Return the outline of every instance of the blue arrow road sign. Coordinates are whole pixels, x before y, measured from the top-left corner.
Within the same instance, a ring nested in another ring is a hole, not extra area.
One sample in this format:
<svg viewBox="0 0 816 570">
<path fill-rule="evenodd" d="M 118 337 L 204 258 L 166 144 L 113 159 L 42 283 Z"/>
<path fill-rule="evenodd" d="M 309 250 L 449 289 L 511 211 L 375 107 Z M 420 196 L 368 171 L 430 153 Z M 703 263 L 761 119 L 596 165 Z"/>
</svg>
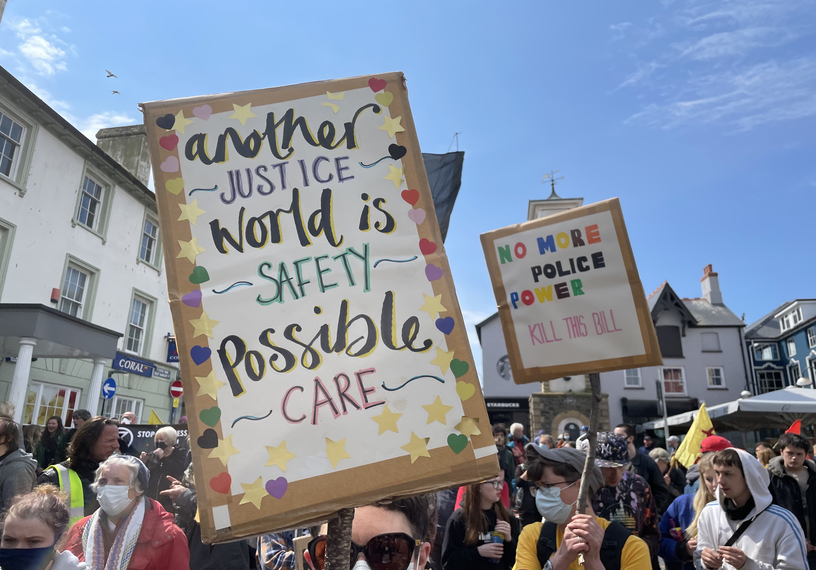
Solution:
<svg viewBox="0 0 816 570">
<path fill-rule="evenodd" d="M 102 386 L 102 394 L 104 399 L 109 399 L 115 395 L 116 389 L 116 383 L 113 378 L 109 377 L 104 382 Z"/>
</svg>

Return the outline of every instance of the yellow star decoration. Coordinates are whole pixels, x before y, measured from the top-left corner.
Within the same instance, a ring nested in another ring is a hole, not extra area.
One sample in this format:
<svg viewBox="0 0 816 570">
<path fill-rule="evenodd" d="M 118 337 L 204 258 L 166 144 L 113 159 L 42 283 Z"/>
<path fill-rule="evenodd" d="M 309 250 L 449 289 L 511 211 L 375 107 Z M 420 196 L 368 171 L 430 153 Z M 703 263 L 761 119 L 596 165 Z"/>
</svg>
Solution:
<svg viewBox="0 0 816 570">
<path fill-rule="evenodd" d="M 213 339 L 213 328 L 218 325 L 220 321 L 216 321 L 208 318 L 206 311 L 202 311 L 202 316 L 198 319 L 192 319 L 188 322 L 194 326 L 194 338 L 201 335 L 205 335 Z"/>
<path fill-rule="evenodd" d="M 332 464 L 332 467 L 335 468 L 341 459 L 352 457 L 346 452 L 344 447 L 346 443 L 346 438 L 336 442 L 326 437 L 326 454 Z"/>
<path fill-rule="evenodd" d="M 474 435 L 479 435 L 482 433 L 478 427 L 479 418 L 470 418 L 463 415 L 461 421 L 454 428 L 464 435 L 470 437 Z"/>
<path fill-rule="evenodd" d="M 233 104 L 234 111 L 232 115 L 230 115 L 229 119 L 236 119 L 240 121 L 243 126 L 249 118 L 257 117 L 258 116 L 250 111 L 251 103 L 246 104 L 248 105 L 241 106 Z"/>
<path fill-rule="evenodd" d="M 197 200 L 193 200 L 193 202 L 189 204 L 179 204 L 181 214 L 177 221 L 189 220 L 194 226 L 196 224 L 197 218 L 202 215 L 206 212 L 198 207 Z"/>
<path fill-rule="evenodd" d="M 401 167 L 397 168 L 392 165 L 389 165 L 389 174 L 383 178 L 390 180 L 394 183 L 395 188 L 399 188 L 404 174 L 404 169 Z"/>
<path fill-rule="evenodd" d="M 185 127 L 194 121 L 184 118 L 183 111 L 179 111 L 175 116 L 174 124 L 172 130 L 176 130 L 182 134 L 185 134 Z"/>
<path fill-rule="evenodd" d="M 454 407 L 444 405 L 441 400 L 440 396 L 437 395 L 436 398 L 432 404 L 422 406 L 428 414 L 428 418 L 426 425 L 437 421 L 446 426 L 446 414 Z"/>
<path fill-rule="evenodd" d="M 266 449 L 269 455 L 269 459 L 266 464 L 266 466 L 276 466 L 284 472 L 286 471 L 286 465 L 288 461 L 296 457 L 296 455 L 288 451 L 285 439 L 278 447 L 270 446 L 266 446 Z"/>
<path fill-rule="evenodd" d="M 400 448 L 411 454 L 411 461 L 412 465 L 419 457 L 430 457 L 430 454 L 427 449 L 427 443 L 429 438 L 424 439 L 418 437 L 413 431 L 411 434 L 411 439 L 409 443 Z"/>
<path fill-rule="evenodd" d="M 261 476 L 256 481 L 251 484 L 240 483 L 245 493 L 241 499 L 239 504 L 251 503 L 259 509 L 261 508 L 261 504 L 263 497 L 267 495 L 266 489 L 264 487 Z"/>
<path fill-rule="evenodd" d="M 210 397 L 214 400 L 217 400 L 217 390 L 226 385 L 226 383 L 217 380 L 215 376 L 215 371 L 211 371 L 206 377 L 195 377 L 200 386 L 196 395 L 199 396 L 206 395 Z"/>
<path fill-rule="evenodd" d="M 343 100 L 344 96 L 344 92 L 337 93 L 333 93 L 328 91 L 326 92 L 328 99 L 333 100 Z"/>
<path fill-rule="evenodd" d="M 446 374 L 450 367 L 450 364 L 454 357 L 454 350 L 446 351 L 438 347 L 437 348 L 437 353 L 436 357 L 429 363 L 439 366 L 442 374 Z"/>
<path fill-rule="evenodd" d="M 447 309 L 442 305 L 441 301 L 442 295 L 433 296 L 429 296 L 423 293 L 423 295 L 425 302 L 419 309 L 421 311 L 427 312 L 433 320 L 435 319 L 438 313 L 447 312 Z"/>
<path fill-rule="evenodd" d="M 232 435 L 229 435 L 226 439 L 220 440 L 217 447 L 211 451 L 208 457 L 211 458 L 216 458 L 220 460 L 224 466 L 227 466 L 228 458 L 241 452 L 232 445 Z"/>
<path fill-rule="evenodd" d="M 392 431 L 396 433 L 399 433 L 397 425 L 397 421 L 404 414 L 391 412 L 387 405 L 385 405 L 381 414 L 370 418 L 373 420 L 379 425 L 378 435 L 381 435 L 387 431 Z"/>
<path fill-rule="evenodd" d="M 206 250 L 198 246 L 197 237 L 195 237 L 187 243 L 187 241 L 177 240 L 180 247 L 180 252 L 177 256 L 177 258 L 187 258 L 190 262 L 194 264 L 197 255 L 206 251 Z"/>
<path fill-rule="evenodd" d="M 400 125 L 401 117 L 392 118 L 384 115 L 384 124 L 378 128 L 379 130 L 383 130 L 387 132 L 390 138 L 394 138 L 397 132 L 403 132 L 406 130 Z"/>
<path fill-rule="evenodd" d="M 338 111 L 340 109 L 339 105 L 329 102 L 324 102 L 323 101 L 322 106 L 326 106 L 331 108 L 335 115 Z"/>
</svg>

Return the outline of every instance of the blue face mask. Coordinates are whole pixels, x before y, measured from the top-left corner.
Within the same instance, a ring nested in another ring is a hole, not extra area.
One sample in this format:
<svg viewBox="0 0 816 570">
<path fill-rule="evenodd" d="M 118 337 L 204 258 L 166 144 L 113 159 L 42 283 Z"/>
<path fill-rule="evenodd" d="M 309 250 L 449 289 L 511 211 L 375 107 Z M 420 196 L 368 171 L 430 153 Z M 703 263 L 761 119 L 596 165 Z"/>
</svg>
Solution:
<svg viewBox="0 0 816 570">
<path fill-rule="evenodd" d="M 556 524 L 563 524 L 567 521 L 572 510 L 573 504 L 568 505 L 563 502 L 560 497 L 562 489 L 556 486 L 548 488 L 539 488 L 536 493 L 536 507 L 540 514 L 545 518 L 547 522 L 552 522 Z M 569 488 L 578 482 L 576 481 L 564 488 Z"/>
<path fill-rule="evenodd" d="M 54 553 L 54 545 L 48 547 L 24 549 L 0 548 L 0 567 L 4 570 L 42 570 L 50 561 Z"/>
</svg>

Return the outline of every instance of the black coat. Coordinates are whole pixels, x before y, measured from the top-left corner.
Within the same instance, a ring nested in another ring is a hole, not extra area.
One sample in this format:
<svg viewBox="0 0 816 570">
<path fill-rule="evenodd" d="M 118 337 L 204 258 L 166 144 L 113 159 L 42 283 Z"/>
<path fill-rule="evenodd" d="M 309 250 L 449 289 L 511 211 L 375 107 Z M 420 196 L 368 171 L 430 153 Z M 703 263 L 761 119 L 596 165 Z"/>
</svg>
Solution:
<svg viewBox="0 0 816 570">
<path fill-rule="evenodd" d="M 464 517 L 464 509 L 460 508 L 455 511 L 448 520 L 442 551 L 442 570 L 510 570 L 514 565 L 516 554 L 516 549 L 520 532 L 518 520 L 511 516 L 509 523 L 511 528 L 512 542 L 504 542 L 503 557 L 496 563 L 492 563 L 490 558 L 482 557 L 478 551 L 478 547 L 486 542 L 481 541 L 471 547 L 464 544 L 466 529 Z M 486 533 L 492 532 L 496 522 L 496 515 L 492 509 L 484 512 L 489 520 Z"/>
<path fill-rule="evenodd" d="M 816 544 L 816 463 L 806 458 L 805 465 L 808 471 L 808 486 L 806 492 L 806 497 L 808 509 L 806 514 L 803 507 L 801 489 L 796 478 L 785 471 L 783 457 L 779 456 L 772 459 L 768 466 L 768 470 L 771 477 L 770 488 L 773 498 L 773 503 L 790 511 L 796 516 L 805 533 L 807 538 L 811 544 Z M 808 522 L 810 527 L 808 532 Z"/>
<path fill-rule="evenodd" d="M 660 515 L 667 510 L 674 498 L 671 494 L 655 461 L 648 456 L 638 452 L 631 460 L 635 473 L 644 478 L 650 486 L 655 502 L 658 514 Z"/>
<path fill-rule="evenodd" d="M 168 512 L 173 512 L 172 500 L 168 497 L 160 494 L 161 491 L 169 489 L 171 485 L 166 476 L 171 476 L 180 482 L 184 474 L 187 449 L 176 447 L 168 458 L 159 459 L 152 453 L 148 454 L 147 466 L 150 472 L 150 477 L 146 496 L 158 501 Z"/>
<path fill-rule="evenodd" d="M 520 478 L 527 469 L 526 463 L 517 467 L 515 475 L 516 493 L 516 500 L 515 505 L 518 512 L 522 528 L 535 522 L 540 522 L 542 518 L 537 509 L 535 498 L 532 493 L 534 486 L 531 482 Z"/>
</svg>

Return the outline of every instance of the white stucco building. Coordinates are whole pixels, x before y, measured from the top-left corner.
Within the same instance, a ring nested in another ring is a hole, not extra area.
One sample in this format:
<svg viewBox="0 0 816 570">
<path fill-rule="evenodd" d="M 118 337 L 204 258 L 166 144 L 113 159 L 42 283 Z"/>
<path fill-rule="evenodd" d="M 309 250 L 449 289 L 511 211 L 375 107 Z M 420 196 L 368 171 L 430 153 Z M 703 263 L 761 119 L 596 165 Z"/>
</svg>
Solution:
<svg viewBox="0 0 816 570">
<path fill-rule="evenodd" d="M 16 404 L 16 420 L 43 425 L 49 416 L 58 415 L 67 423 L 73 410 L 81 408 L 115 417 L 130 409 L 145 423 L 152 409 L 167 423 L 172 405 L 168 385 L 178 377 L 178 360 L 167 353 L 174 331 L 168 304 L 163 254 L 158 233 L 158 218 L 153 192 L 148 189 L 149 165 L 143 126 L 101 130 L 98 147 L 7 72 L 0 67 L 0 358 L 0 399 Z M 106 401 L 101 398 L 102 383 L 111 376 L 117 383 L 115 397 Z"/>
</svg>

